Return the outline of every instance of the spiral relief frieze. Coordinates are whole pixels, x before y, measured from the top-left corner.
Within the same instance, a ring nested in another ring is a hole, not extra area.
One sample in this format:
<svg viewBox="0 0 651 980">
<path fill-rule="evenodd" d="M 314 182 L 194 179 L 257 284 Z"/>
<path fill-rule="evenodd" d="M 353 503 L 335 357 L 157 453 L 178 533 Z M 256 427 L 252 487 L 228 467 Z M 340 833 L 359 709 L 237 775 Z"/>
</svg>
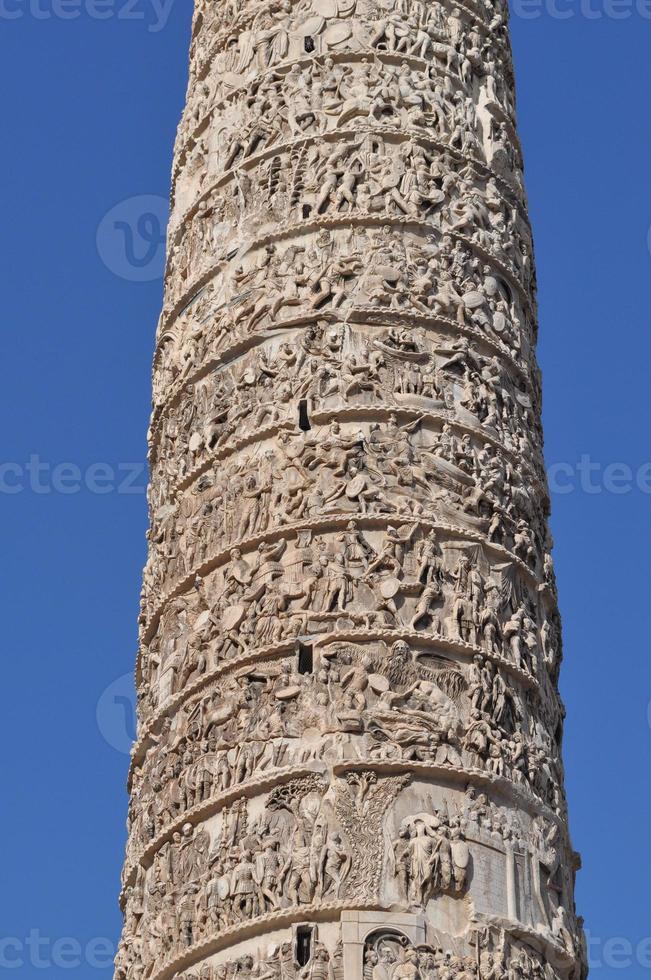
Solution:
<svg viewBox="0 0 651 980">
<path fill-rule="evenodd" d="M 565 713 L 557 689 L 562 652 L 543 457 L 533 247 L 524 193 L 506 9 L 496 2 L 428 3 L 406 0 L 215 0 L 195 4 L 187 101 L 176 141 L 164 300 L 156 338 L 151 419 L 148 556 L 144 572 L 137 665 L 138 731 L 129 774 L 128 839 L 120 899 L 126 922 L 116 962 L 117 980 L 584 980 L 586 955 L 572 892 L 579 861 L 569 841 L 561 749 Z"/>
</svg>

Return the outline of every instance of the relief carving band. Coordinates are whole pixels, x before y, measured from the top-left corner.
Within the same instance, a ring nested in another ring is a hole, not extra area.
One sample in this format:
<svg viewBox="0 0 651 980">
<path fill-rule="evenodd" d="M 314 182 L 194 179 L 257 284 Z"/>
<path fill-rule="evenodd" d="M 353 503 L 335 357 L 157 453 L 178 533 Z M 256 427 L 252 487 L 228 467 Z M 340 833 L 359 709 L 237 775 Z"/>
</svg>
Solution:
<svg viewBox="0 0 651 980">
<path fill-rule="evenodd" d="M 564 713 L 557 686 L 562 653 L 542 446 L 540 377 L 536 362 L 536 283 L 518 140 L 506 6 L 499 0 L 196 0 L 187 101 L 176 143 L 164 299 L 154 359 L 150 455 L 148 558 L 144 573 L 137 666 L 138 736 L 132 754 L 127 846 L 121 901 L 125 919 L 115 980 L 584 980 L 587 969 L 583 934 L 572 896 L 579 859 L 569 839 L 561 753 Z"/>
</svg>

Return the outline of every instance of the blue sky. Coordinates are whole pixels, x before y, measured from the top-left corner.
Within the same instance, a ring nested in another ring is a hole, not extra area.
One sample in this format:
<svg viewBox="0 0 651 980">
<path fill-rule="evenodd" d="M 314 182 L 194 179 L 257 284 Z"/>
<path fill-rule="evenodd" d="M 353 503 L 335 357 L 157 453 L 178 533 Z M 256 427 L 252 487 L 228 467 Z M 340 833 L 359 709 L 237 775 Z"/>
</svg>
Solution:
<svg viewBox="0 0 651 980">
<path fill-rule="evenodd" d="M 132 727 L 128 702 L 146 524 L 143 470 L 153 337 L 162 295 L 157 267 L 175 130 L 184 96 L 190 1 L 179 0 L 0 0 L 0 71 L 4 148 L 1 155 L 3 292 L 0 481 L 4 663 L 2 726 L 4 855 L 0 904 L 0 969 L 25 977 L 110 978 L 102 937 L 115 942 L 120 924 L 116 901 L 125 834 L 127 753 Z M 649 127 L 651 4 L 648 0 L 518 0 L 512 23 L 527 185 L 537 250 L 541 324 L 539 355 L 544 372 L 546 456 L 553 475 L 553 524 L 567 655 L 561 681 L 568 712 L 565 753 L 574 842 L 585 860 L 576 894 L 592 940 L 593 977 L 651 976 L 651 924 L 648 899 L 651 717 L 648 661 L 650 448 L 649 443 L 649 286 L 651 279 L 651 137 Z M 147 261 L 134 271 L 107 229 L 123 220 Z"/>
</svg>

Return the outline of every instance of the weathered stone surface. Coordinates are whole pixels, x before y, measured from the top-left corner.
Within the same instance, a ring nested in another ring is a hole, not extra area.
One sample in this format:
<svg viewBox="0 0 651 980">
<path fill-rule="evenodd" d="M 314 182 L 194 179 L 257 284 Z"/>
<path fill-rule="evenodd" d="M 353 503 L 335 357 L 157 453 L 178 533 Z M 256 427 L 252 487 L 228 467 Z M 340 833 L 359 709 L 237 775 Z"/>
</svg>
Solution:
<svg viewBox="0 0 651 980">
<path fill-rule="evenodd" d="M 129 837 L 123 880 L 124 933 L 117 960 L 116 980 L 521 980 L 580 980 L 585 973 L 581 926 L 574 913 L 573 886 L 578 861 L 568 836 L 560 750 L 564 712 L 556 689 L 561 653 L 542 451 L 533 258 L 514 117 L 513 81 L 505 8 L 492 0 L 424 3 L 408 0 L 214 0 L 196 4 L 187 105 L 177 138 L 165 295 L 153 375 L 149 558 L 145 569 L 138 664 L 139 730 L 132 761 Z"/>
</svg>

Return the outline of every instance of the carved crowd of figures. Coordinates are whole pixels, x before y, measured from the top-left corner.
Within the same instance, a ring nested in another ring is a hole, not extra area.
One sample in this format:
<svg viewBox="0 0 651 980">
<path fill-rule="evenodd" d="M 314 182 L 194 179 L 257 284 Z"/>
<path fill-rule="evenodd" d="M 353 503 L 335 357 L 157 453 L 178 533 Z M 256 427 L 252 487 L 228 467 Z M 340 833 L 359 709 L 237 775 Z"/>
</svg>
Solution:
<svg viewBox="0 0 651 980">
<path fill-rule="evenodd" d="M 506 936 L 504 932 L 486 928 L 475 933 L 472 948 L 453 950 L 430 944 L 413 945 L 396 931 L 379 931 L 367 941 L 364 954 L 364 980 L 526 980 L 557 980 L 560 974 L 548 963 L 540 950 L 522 941 Z"/>
<path fill-rule="evenodd" d="M 397 309 L 405 308 L 409 293 L 414 292 L 418 307 L 426 312 L 449 308 L 437 297 L 447 281 L 432 256 L 436 244 L 450 236 L 464 240 L 491 261 L 498 262 L 526 289 L 532 285 L 531 235 L 517 208 L 506 202 L 493 177 L 482 178 L 468 162 L 462 168 L 448 155 L 428 150 L 413 140 L 393 144 L 381 136 L 371 135 L 343 142 L 303 144 L 295 149 L 268 157 L 210 195 L 185 226 L 183 236 L 173 245 L 169 260 L 170 281 L 166 295 L 166 309 L 174 308 L 209 273 L 219 272 L 222 297 L 251 327 L 272 322 L 299 309 L 338 308 L 355 301 Z M 410 220 L 428 224 L 421 232 L 426 248 L 405 262 L 412 271 L 408 279 L 386 269 L 387 286 L 381 293 L 381 271 L 391 259 L 382 255 L 383 223 Z M 224 258 L 238 240 L 251 244 L 271 221 L 278 226 L 298 222 L 295 242 L 283 251 L 270 245 L 256 262 L 249 253 L 241 266 L 224 270 Z M 327 229 L 301 244 L 301 220 L 309 232 L 312 222 L 329 218 L 334 224 L 358 226 L 337 241 Z M 263 310 L 255 286 L 265 281 L 279 293 L 270 295 L 271 307 Z M 373 245 L 376 259 L 374 274 L 359 266 L 359 255 L 367 253 L 366 242 Z M 373 234 L 359 223 L 361 218 L 379 223 L 379 234 Z M 329 277 L 334 280 L 329 295 L 319 280 Z M 517 351 L 519 339 L 511 327 L 511 346 Z M 483 276 L 478 276 L 476 286 L 480 288 Z M 248 319 L 245 311 L 254 304 Z"/>
<path fill-rule="evenodd" d="M 537 509 L 537 491 L 491 443 L 474 442 L 469 434 L 458 435 L 445 421 L 439 428 L 424 415 L 402 422 L 392 413 L 384 422 L 340 423 L 335 420 L 309 433 L 282 429 L 272 441 L 213 464 L 182 497 L 178 505 L 162 507 L 149 535 L 151 548 L 144 580 L 145 609 L 154 610 L 162 597 L 199 570 L 204 562 L 229 548 L 246 546 L 248 538 L 317 519 L 391 515 L 391 521 L 427 519 L 485 534 L 486 540 L 505 548 L 542 578 L 547 572 L 543 556 L 547 540 L 543 516 Z"/>
<path fill-rule="evenodd" d="M 310 417 L 332 415 L 349 408 L 360 407 L 428 413 L 447 425 L 458 442 L 493 440 L 508 459 L 522 459 L 521 479 L 529 484 L 545 482 L 540 454 L 533 430 L 522 424 L 532 417 L 529 398 L 500 371 L 498 362 L 442 340 L 437 350 L 431 336 L 403 329 L 380 330 L 370 334 L 348 328 L 329 329 L 325 323 L 312 330 L 259 347 L 181 391 L 181 396 L 162 417 L 152 452 L 152 478 L 149 496 L 153 513 L 170 501 L 181 482 L 188 486 L 204 472 L 211 459 L 224 459 L 244 441 L 260 441 L 276 429 L 310 425 Z M 306 415 L 301 420 L 301 405 Z"/>
<path fill-rule="evenodd" d="M 547 963 L 540 949 L 487 928 L 477 934 L 474 948 L 466 952 L 446 950 L 441 946 L 426 944 L 413 945 L 395 930 L 379 930 L 365 943 L 363 980 L 526 980 L 556 980 L 561 975 Z M 343 951 L 341 941 L 332 952 L 323 943 L 316 941 L 309 964 L 301 967 L 296 960 L 292 942 L 274 945 L 260 956 L 248 955 L 216 965 L 205 964 L 199 969 L 178 974 L 175 980 L 311 980 L 343 980 Z"/>
<path fill-rule="evenodd" d="M 228 114 L 220 119 L 220 127 L 210 151 L 210 169 L 217 173 L 227 171 L 274 146 L 305 136 L 321 136 L 333 131 L 352 127 L 357 131 L 365 125 L 422 129 L 429 139 L 435 139 L 485 162 L 492 160 L 503 134 L 494 116 L 490 116 L 487 137 L 491 143 L 487 153 L 484 147 L 483 133 L 473 100 L 465 96 L 464 88 L 447 75 L 438 75 L 430 68 L 404 61 L 395 63 L 377 58 L 345 61 L 326 58 L 294 65 L 286 71 L 269 73 L 251 86 L 236 93 L 229 101 Z"/>
<path fill-rule="evenodd" d="M 306 777 L 283 786 L 266 800 L 266 807 L 261 817 L 251 820 L 246 799 L 239 800 L 220 814 L 220 829 L 214 836 L 203 826 L 184 825 L 157 853 L 153 865 L 127 889 L 125 930 L 129 940 L 124 956 L 132 953 L 135 944 L 144 969 L 198 943 L 202 939 L 282 908 L 342 897 L 352 862 L 332 810 L 324 800 L 324 783 L 317 777 Z"/>
<path fill-rule="evenodd" d="M 151 964 L 159 964 L 204 940 L 280 910 L 355 899 L 361 884 L 371 890 L 388 859 L 388 866 L 382 888 L 390 881 L 404 903 L 417 905 L 420 894 L 464 894 L 470 857 L 458 816 L 436 811 L 404 817 L 396 841 L 387 856 L 382 838 L 376 833 L 371 855 L 354 850 L 357 836 L 350 820 L 365 818 L 373 828 L 404 784 L 404 780 L 379 781 L 374 773 L 355 772 L 329 786 L 316 774 L 291 780 L 272 791 L 264 801 L 264 810 L 255 818 L 243 797 L 219 813 L 219 827 L 186 823 L 157 852 L 150 868 L 141 868 L 126 892 L 126 925 L 120 956 L 126 959 L 135 953 L 146 974 Z"/>
<path fill-rule="evenodd" d="M 547 612 L 547 599 L 527 585 L 510 562 L 501 562 L 493 570 L 481 547 L 452 538 L 442 543 L 435 533 L 417 522 L 386 524 L 385 530 L 361 530 L 358 519 L 340 522 L 341 531 L 314 535 L 307 531 L 280 537 L 245 554 L 237 547 L 231 549 L 224 565 L 202 578 L 195 578 L 191 591 L 167 602 L 142 662 L 143 676 L 149 686 L 157 684 L 156 663 L 164 669 L 171 659 L 185 662 L 175 689 L 182 689 L 202 661 L 204 672 L 250 649 L 263 648 L 309 636 L 317 637 L 342 629 L 411 630 L 481 648 L 488 656 L 501 658 L 542 683 L 544 667 L 554 681 L 561 652 L 554 615 Z M 247 522 L 256 511 L 244 511 Z"/>
<path fill-rule="evenodd" d="M 353 224 L 347 229 L 322 230 L 289 245 L 282 251 L 272 243 L 262 249 L 246 270 L 239 266 L 207 282 L 171 329 L 162 334 L 154 381 L 154 397 L 156 406 L 168 397 L 173 386 L 193 379 L 200 368 L 225 352 L 262 334 L 261 341 L 295 322 L 308 321 L 308 344 L 315 320 L 365 311 L 388 321 L 410 317 L 402 330 L 412 328 L 412 318 L 449 323 L 448 331 L 490 342 L 493 350 L 514 357 L 525 376 L 531 372 L 527 360 L 533 334 L 527 304 L 499 270 L 488 262 L 485 254 L 474 253 L 467 240 L 455 234 L 442 235 L 438 242 L 407 234 L 396 242 L 392 225 L 381 224 L 370 228 Z"/>
<path fill-rule="evenodd" d="M 306 672 L 293 656 L 241 667 L 189 700 L 163 729 L 132 779 L 139 806 L 131 811 L 131 850 L 138 853 L 191 809 L 223 794 L 233 794 L 243 783 L 286 767 L 351 759 L 427 764 L 473 770 L 508 779 L 528 789 L 558 811 L 563 805 L 557 789 L 562 773 L 557 733 L 540 724 L 536 704 L 523 688 L 516 688 L 500 668 L 476 655 L 470 665 L 423 650 L 414 651 L 403 641 L 396 641 L 390 650 L 339 643 L 323 646 Z M 473 823 L 493 829 L 499 822 L 479 800 L 471 806 Z M 182 665 L 177 661 L 166 666 L 173 687 Z"/>
<path fill-rule="evenodd" d="M 543 570 L 536 557 L 546 543 L 543 527 L 535 514 L 535 483 L 527 481 L 514 466 L 512 457 L 501 454 L 492 442 L 484 442 L 440 419 L 413 412 L 403 421 L 395 414 L 385 413 L 384 420 L 354 426 L 333 420 L 307 436 L 291 425 L 280 427 L 273 451 L 265 441 L 246 452 L 216 459 L 180 497 L 176 505 L 164 505 L 157 510 L 150 537 L 152 550 L 145 588 L 166 591 L 198 564 L 189 539 L 201 538 L 200 559 L 264 531 L 300 522 L 306 514 L 314 516 L 386 514 L 431 517 L 444 513 L 451 524 L 484 530 L 488 541 L 502 544 L 533 569 Z M 417 490 L 407 494 L 405 465 L 414 467 L 409 475 Z M 175 555 L 178 569 L 172 579 L 165 557 Z M 245 494 L 229 514 L 229 487 L 233 498 L 243 490 Z M 442 486 L 432 486 L 435 475 Z M 269 513 L 269 501 L 278 508 Z"/>
<path fill-rule="evenodd" d="M 508 44 L 503 13 L 494 5 L 470 2 L 451 7 L 436 3 L 425 3 L 420 0 L 376 3 L 369 0 L 348 0 L 344 2 L 317 0 L 290 3 L 285 0 L 263 3 L 253 11 L 237 0 L 224 3 L 226 18 L 217 17 L 215 8 L 203 3 L 196 11 L 195 32 L 201 27 L 201 45 L 191 45 L 191 61 L 195 61 L 201 47 L 208 45 L 225 47 L 234 34 L 240 37 L 240 48 L 252 60 L 260 53 L 264 44 L 270 40 L 268 33 L 261 29 L 256 37 L 255 29 L 276 21 L 280 24 L 275 33 L 290 35 L 297 30 L 305 36 L 320 34 L 324 29 L 332 36 L 334 32 L 326 29 L 334 21 L 363 16 L 367 23 L 364 28 L 371 39 L 368 46 L 404 53 L 408 50 L 410 30 L 421 29 L 423 38 L 420 44 L 428 50 L 435 46 L 424 38 L 428 31 L 432 40 L 438 36 L 464 55 L 476 50 L 481 64 L 487 60 L 486 53 L 494 46 Z M 280 42 L 272 52 L 268 47 L 257 68 L 265 70 L 271 53 L 286 54 L 289 44 Z M 384 16 L 375 22 L 372 15 L 384 11 Z M 311 26 L 313 30 L 301 30 L 300 23 Z M 247 27 L 253 27 L 253 32 L 247 34 Z M 478 49 L 485 44 L 484 53 Z M 480 31 L 483 37 L 475 37 Z"/>
<path fill-rule="evenodd" d="M 330 787 L 316 774 L 291 780 L 270 793 L 260 814 L 253 819 L 249 802 L 242 797 L 222 810 L 218 824 L 183 824 L 157 852 L 152 866 L 140 869 L 126 892 L 126 928 L 118 959 L 119 978 L 142 968 L 141 976 L 210 937 L 218 938 L 222 931 L 247 926 L 254 919 L 298 906 L 354 900 L 358 883 L 373 884 L 373 865 L 382 872 L 382 888 L 393 888 L 406 907 L 423 908 L 433 895 L 463 896 L 472 870 L 471 842 L 489 832 L 492 848 L 524 843 L 541 863 L 551 883 L 558 870 L 559 825 L 537 818 L 529 835 L 523 835 L 518 820 L 469 787 L 462 804 L 451 814 L 448 806 L 402 817 L 387 851 L 381 840 L 374 839 L 370 864 L 366 853 L 362 862 L 349 829 L 351 818 L 366 817 L 373 832 L 378 816 L 383 820 L 404 783 L 382 786 L 373 772 L 353 771 Z M 377 934 L 365 944 L 364 976 L 374 978 L 383 969 L 392 977 L 399 962 L 429 967 L 427 975 L 438 976 L 434 968 L 437 952 L 442 958 L 438 967 L 459 968 L 453 951 L 421 946 L 426 960 L 403 955 L 407 944 L 394 935 Z M 485 929 L 475 936 L 475 964 L 496 969 L 481 975 L 499 978 L 510 945 L 503 932 L 498 938 Z M 290 974 L 308 980 L 314 970 L 332 973 L 342 954 L 339 945 L 332 959 L 317 942 L 301 972 L 292 944 L 274 948 L 272 960 L 283 950 Z M 575 952 L 567 913 L 562 905 L 555 905 L 544 933 L 573 958 Z M 531 966 L 532 950 L 525 955 L 518 949 L 519 964 Z M 253 965 L 254 958 L 238 962 Z"/>
<path fill-rule="evenodd" d="M 178 974 L 174 980 L 343 980 L 343 947 L 340 941 L 332 952 L 322 943 L 317 941 L 313 944 L 310 960 L 303 966 L 296 960 L 295 945 L 291 940 L 278 944 L 273 944 L 263 955 L 257 956 L 249 954 L 214 966 L 210 963 L 203 964 L 198 971 L 189 971 Z"/>
<path fill-rule="evenodd" d="M 396 876 L 400 883 L 401 891 L 411 905 L 417 908 L 423 908 L 432 896 L 440 891 L 462 892 L 465 887 L 469 858 L 469 852 L 458 823 L 452 823 L 437 812 L 406 818 L 402 821 L 398 835 L 392 845 Z"/>
<path fill-rule="evenodd" d="M 403 62 L 396 65 L 375 59 L 344 63 L 326 59 L 302 68 L 296 64 L 284 75 L 269 75 L 255 92 L 244 91 L 229 105 L 229 115 L 221 121 L 221 130 L 205 138 L 188 159 L 189 178 L 201 163 L 201 178 L 179 198 L 172 224 L 175 234 L 189 209 L 195 206 L 199 196 L 206 197 L 221 172 L 214 194 L 223 198 L 232 182 L 240 209 L 253 206 L 246 193 L 256 178 L 256 164 L 297 148 L 292 185 L 299 193 L 305 184 L 305 172 L 321 168 L 333 184 L 351 192 L 351 200 L 339 202 L 350 211 L 355 203 L 352 191 L 368 182 L 369 190 L 358 193 L 360 207 L 371 202 L 371 187 L 386 185 L 387 205 L 396 204 L 407 214 L 417 202 L 413 191 L 406 200 L 391 189 L 390 175 L 401 179 L 403 186 L 417 181 L 424 186 L 433 177 L 431 213 L 442 213 L 441 180 L 453 157 L 472 161 L 475 167 L 501 178 L 503 192 L 515 207 L 522 206 L 523 194 L 518 156 L 510 140 L 508 124 L 488 109 L 478 114 L 465 89 L 424 69 Z M 334 181 L 335 172 L 342 169 L 352 175 L 346 180 Z M 413 139 L 424 144 L 415 153 L 406 148 Z M 411 138 L 401 145 L 399 131 L 406 129 Z M 369 134 L 350 144 L 351 137 L 366 130 Z M 349 143 L 347 155 L 336 141 Z M 303 209 L 311 203 L 308 196 L 302 203 Z M 322 214 L 326 200 L 319 198 L 320 205 Z M 481 190 L 481 177 L 479 172 L 477 192 Z M 428 161 L 424 146 L 431 147 Z"/>
<path fill-rule="evenodd" d="M 198 75 L 206 70 L 207 57 L 214 59 L 210 78 L 192 85 L 177 143 L 178 156 L 187 137 L 192 136 L 213 107 L 222 103 L 220 117 L 228 118 L 230 97 L 239 90 L 252 91 L 268 76 L 282 71 L 285 66 L 302 62 L 323 61 L 362 53 L 424 62 L 449 85 L 463 86 L 476 102 L 495 102 L 510 119 L 513 115 L 512 75 L 508 61 L 504 18 L 496 11 L 479 17 L 465 4 L 452 9 L 438 3 L 401 2 L 378 4 L 332 0 L 310 0 L 306 3 L 263 4 L 253 15 L 247 8 L 230 20 L 215 22 L 215 31 L 211 31 L 203 15 L 190 70 Z M 318 110 L 322 103 L 335 108 L 339 95 L 332 80 L 325 76 L 316 92 L 310 93 L 309 105 Z M 281 115 L 285 105 L 283 97 L 269 108 Z M 399 89 L 391 98 L 400 100 L 402 93 Z M 363 99 L 364 88 L 353 93 Z"/>
</svg>

